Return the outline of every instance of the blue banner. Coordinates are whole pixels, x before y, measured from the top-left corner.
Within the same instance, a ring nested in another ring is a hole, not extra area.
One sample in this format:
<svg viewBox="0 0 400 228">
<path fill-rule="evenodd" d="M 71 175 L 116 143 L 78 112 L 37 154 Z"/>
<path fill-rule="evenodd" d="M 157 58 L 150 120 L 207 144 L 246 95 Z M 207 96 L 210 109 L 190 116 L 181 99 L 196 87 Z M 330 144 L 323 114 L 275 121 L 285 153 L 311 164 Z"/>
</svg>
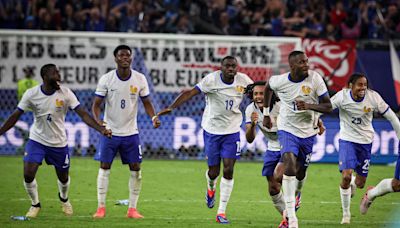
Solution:
<svg viewBox="0 0 400 228">
<path fill-rule="evenodd" d="M 189 116 L 180 116 L 176 112 L 177 116 L 173 115 L 161 117 L 162 125 L 159 129 L 153 129 L 150 118 L 144 114 L 139 115 L 138 120 L 140 131 L 140 140 L 144 151 L 159 151 L 168 157 L 173 158 L 186 158 L 189 156 L 184 152 L 190 150 L 195 154 L 194 158 L 205 158 L 202 151 L 203 145 L 203 132 L 200 126 L 201 122 L 201 115 Z M 388 164 L 396 161 L 398 154 L 398 139 L 388 120 L 374 120 L 375 135 L 372 150 L 372 163 Z M 313 162 L 325 162 L 334 163 L 338 162 L 339 119 L 335 118 L 325 118 L 324 122 L 327 129 L 323 135 L 316 137 L 312 159 Z M 99 134 L 82 122 L 74 112 L 68 112 L 66 119 L 66 128 L 68 140 L 68 144 L 72 151 L 77 147 L 82 149 L 84 156 L 89 146 L 96 148 L 98 143 Z M 0 154 L 18 154 L 24 151 L 24 142 L 28 136 L 28 132 L 33 120 L 31 113 L 25 113 L 15 127 L 11 129 L 4 135 L 0 137 Z M 261 160 L 262 154 L 267 148 L 267 143 L 261 132 L 258 132 L 254 142 L 250 144 L 246 143 L 244 127 L 241 131 L 241 146 L 244 159 L 248 158 Z M 0 115 L 3 119 L 11 113 L 10 111 L 0 111 Z"/>
</svg>

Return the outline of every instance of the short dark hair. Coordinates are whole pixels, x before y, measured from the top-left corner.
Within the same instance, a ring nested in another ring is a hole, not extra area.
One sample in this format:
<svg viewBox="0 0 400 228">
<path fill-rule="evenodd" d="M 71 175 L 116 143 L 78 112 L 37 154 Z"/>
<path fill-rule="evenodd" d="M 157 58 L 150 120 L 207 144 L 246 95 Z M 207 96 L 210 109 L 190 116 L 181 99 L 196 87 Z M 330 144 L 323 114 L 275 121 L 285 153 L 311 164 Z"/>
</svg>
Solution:
<svg viewBox="0 0 400 228">
<path fill-rule="evenodd" d="M 235 57 L 233 56 L 228 56 L 230 55 L 226 56 L 221 60 L 221 65 L 225 60 L 230 59 L 237 61 Z"/>
<path fill-rule="evenodd" d="M 363 77 L 365 77 L 367 81 L 367 86 L 369 89 L 368 82 L 369 81 L 365 74 L 361 73 L 353 73 L 349 78 L 347 84 L 349 87 L 351 83 L 352 84 L 355 84 L 357 80 Z"/>
<path fill-rule="evenodd" d="M 288 57 L 288 61 L 289 61 L 293 58 L 299 55 L 303 55 L 306 54 L 302 51 L 300 51 L 294 50 L 296 51 L 292 51 L 289 55 Z"/>
<path fill-rule="evenodd" d="M 49 73 L 52 69 L 56 68 L 56 65 L 51 63 L 47 64 L 46 64 L 42 66 L 40 70 L 40 74 L 42 78 Z"/>
<path fill-rule="evenodd" d="M 120 45 L 116 47 L 113 52 L 115 58 L 119 50 L 129 50 L 132 55 L 132 50 L 129 46 L 125 45 Z"/>
</svg>

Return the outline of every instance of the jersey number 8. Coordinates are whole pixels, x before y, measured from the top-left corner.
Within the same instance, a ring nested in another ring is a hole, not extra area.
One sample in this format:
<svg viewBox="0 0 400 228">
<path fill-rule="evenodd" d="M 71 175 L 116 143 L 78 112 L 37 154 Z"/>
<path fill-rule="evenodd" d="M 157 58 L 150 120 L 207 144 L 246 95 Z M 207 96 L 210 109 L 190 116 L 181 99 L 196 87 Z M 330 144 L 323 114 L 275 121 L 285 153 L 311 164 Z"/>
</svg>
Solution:
<svg viewBox="0 0 400 228">
<path fill-rule="evenodd" d="M 125 107 L 125 100 L 123 98 L 121 101 L 121 109 L 124 109 Z"/>
</svg>

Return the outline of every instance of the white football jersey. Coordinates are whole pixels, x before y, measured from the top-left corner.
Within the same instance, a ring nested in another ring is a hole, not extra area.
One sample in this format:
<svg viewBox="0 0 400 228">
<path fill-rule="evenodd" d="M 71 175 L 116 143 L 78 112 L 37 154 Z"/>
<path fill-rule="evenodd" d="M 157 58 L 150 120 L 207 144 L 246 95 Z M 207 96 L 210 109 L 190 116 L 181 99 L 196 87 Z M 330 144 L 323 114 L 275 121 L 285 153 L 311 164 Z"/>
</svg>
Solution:
<svg viewBox="0 0 400 228">
<path fill-rule="evenodd" d="M 333 109 L 339 108 L 340 128 L 340 139 L 361 144 L 367 144 L 372 143 L 374 135 L 374 130 L 372 124 L 373 112 L 379 112 L 383 114 L 389 109 L 388 105 L 377 92 L 367 89 L 363 100 L 359 101 L 354 100 L 351 94 L 351 89 L 344 89 L 336 93 L 331 99 Z"/>
<path fill-rule="evenodd" d="M 272 127 L 273 128 L 269 129 L 263 126 L 263 119 L 264 117 L 262 111 L 258 108 L 254 102 L 252 102 L 252 103 L 248 105 L 245 112 L 246 114 L 246 124 L 251 123 L 251 114 L 255 111 L 258 115 L 257 125 L 266 138 L 268 142 L 267 148 L 271 151 L 279 151 L 281 150 L 281 146 L 278 140 L 277 131 L 277 127 L 276 122 L 279 112 L 280 106 L 280 102 L 275 103 L 271 111 L 270 110 L 270 115 L 272 123 Z"/>
<path fill-rule="evenodd" d="M 149 89 L 147 81 L 144 75 L 131 69 L 131 76 L 125 80 L 121 80 L 118 75 L 115 69 L 100 77 L 95 94 L 105 99 L 105 110 L 104 119 L 107 128 L 112 130 L 112 134 L 116 136 L 126 136 L 133 135 L 138 133 L 137 121 L 138 103 L 139 97 L 143 98 L 149 95 Z"/>
<path fill-rule="evenodd" d="M 65 147 L 67 144 L 67 140 L 65 126 L 65 118 L 68 108 L 73 109 L 77 108 L 80 104 L 74 93 L 68 88 L 61 86 L 59 87 L 61 88 L 52 94 L 45 94 L 42 90 L 40 84 L 26 91 L 18 105 L 18 109 L 25 111 L 33 111 L 34 121 L 30 131 L 29 138 L 46 146 L 55 147 Z"/>
<path fill-rule="evenodd" d="M 295 82 L 290 79 L 290 72 L 279 75 L 272 76 L 269 80 L 269 87 L 276 92 L 281 101 L 281 106 L 277 123 L 278 130 L 284 130 L 298 137 L 303 138 L 309 137 L 315 135 L 316 131 L 314 128 L 317 123 L 319 115 L 317 112 L 310 110 L 297 110 L 295 103 L 296 100 L 302 100 L 307 103 L 314 104 L 318 104 L 320 96 L 327 94 L 327 88 L 321 76 L 316 71 L 309 70 L 308 75 L 305 79 L 299 82 Z"/>
<path fill-rule="evenodd" d="M 239 108 L 240 103 L 242 102 L 246 86 L 254 82 L 245 74 L 238 72 L 235 76 L 233 83 L 227 84 L 222 81 L 221 71 L 215 71 L 205 76 L 196 86 L 201 92 L 205 93 L 205 98 L 206 104 L 202 119 L 202 128 L 211 134 L 222 135 L 235 133 L 240 131 L 240 127 L 243 121 L 242 113 Z"/>
</svg>

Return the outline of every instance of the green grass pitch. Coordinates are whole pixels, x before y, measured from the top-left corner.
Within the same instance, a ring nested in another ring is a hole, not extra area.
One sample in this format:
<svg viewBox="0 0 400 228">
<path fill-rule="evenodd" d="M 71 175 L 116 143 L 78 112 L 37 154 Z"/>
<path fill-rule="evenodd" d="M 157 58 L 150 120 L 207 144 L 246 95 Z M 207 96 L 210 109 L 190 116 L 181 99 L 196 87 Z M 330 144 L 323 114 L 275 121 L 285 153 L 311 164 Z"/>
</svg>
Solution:
<svg viewBox="0 0 400 228">
<path fill-rule="evenodd" d="M 97 207 L 96 182 L 99 163 L 88 158 L 72 158 L 70 199 L 74 208 L 74 215 L 66 218 L 62 213 L 57 195 L 56 175 L 52 166 L 42 165 L 38 172 L 37 178 L 42 209 L 38 218 L 27 221 L 14 221 L 9 218 L 13 215 L 24 215 L 29 207 L 30 203 L 23 187 L 22 158 L 2 156 L 0 160 L 0 227 L 125 227 L 130 226 L 147 227 L 219 227 L 224 225 L 216 224 L 215 219 L 219 194 L 217 193 L 216 207 L 208 209 L 205 204 L 204 197 L 206 188 L 205 179 L 206 161 L 198 161 L 145 160 L 142 164 L 143 176 L 143 184 L 138 206 L 139 211 L 146 217 L 141 220 L 126 219 L 127 206 L 115 205 L 116 200 L 128 198 L 128 167 L 121 165 L 119 158 L 114 163 L 111 171 L 107 203 L 107 211 L 106 218 L 99 220 L 94 220 L 91 216 Z M 375 200 L 367 215 L 360 215 L 358 207 L 361 198 L 365 190 L 358 190 L 351 204 L 352 220 L 350 225 L 344 226 L 339 224 L 341 219 L 341 208 L 339 190 L 340 175 L 335 164 L 311 164 L 302 196 L 302 206 L 297 213 L 300 227 L 400 227 L 400 194 L 396 193 L 387 195 Z M 262 162 L 240 162 L 236 163 L 234 176 L 235 183 L 227 211 L 231 224 L 227 227 L 277 227 L 281 219 L 271 202 L 267 192 L 267 181 L 260 175 Z M 372 165 L 366 186 L 376 184 L 383 178 L 393 177 L 394 167 Z"/>
</svg>

